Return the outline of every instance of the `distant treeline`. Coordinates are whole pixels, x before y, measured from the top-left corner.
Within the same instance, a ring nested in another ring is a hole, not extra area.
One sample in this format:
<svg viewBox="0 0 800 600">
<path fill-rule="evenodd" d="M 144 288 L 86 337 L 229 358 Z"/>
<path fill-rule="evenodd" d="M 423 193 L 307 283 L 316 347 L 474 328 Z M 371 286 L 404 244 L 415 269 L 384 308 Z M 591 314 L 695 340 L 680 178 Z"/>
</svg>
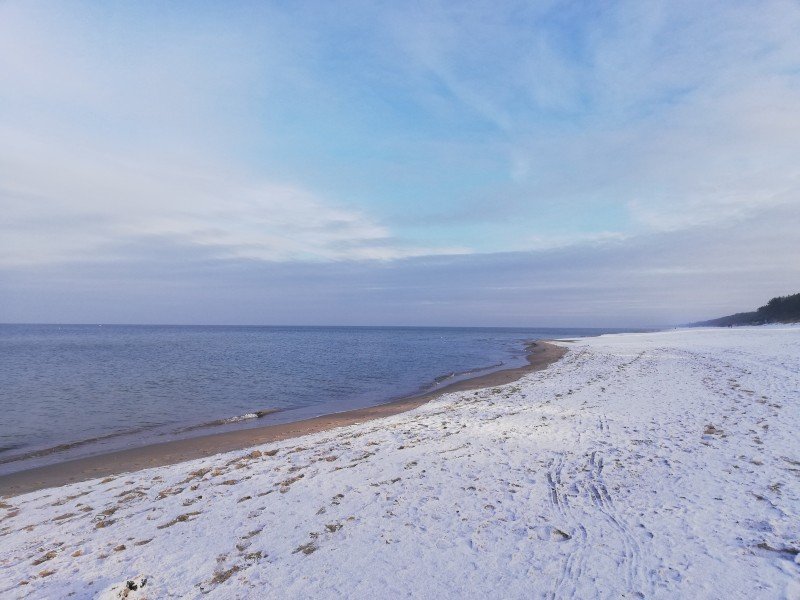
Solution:
<svg viewBox="0 0 800 600">
<path fill-rule="evenodd" d="M 791 295 L 773 298 L 765 305 L 752 312 L 739 313 L 707 321 L 692 323 L 691 326 L 723 326 L 746 325 L 755 325 L 771 323 L 785 323 L 800 322 L 800 293 Z"/>
</svg>

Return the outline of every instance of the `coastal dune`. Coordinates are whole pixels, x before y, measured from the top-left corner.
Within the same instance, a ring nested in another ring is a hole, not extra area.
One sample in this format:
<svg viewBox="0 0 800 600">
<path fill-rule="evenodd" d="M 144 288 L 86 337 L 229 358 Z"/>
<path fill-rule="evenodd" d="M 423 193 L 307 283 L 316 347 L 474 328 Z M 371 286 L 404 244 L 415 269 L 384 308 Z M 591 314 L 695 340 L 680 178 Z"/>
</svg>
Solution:
<svg viewBox="0 0 800 600">
<path fill-rule="evenodd" d="M 528 372 L 516 381 L 473 390 L 457 389 L 398 414 L 190 461 L 6 497 L 0 503 L 0 596 L 11 598 L 315 597 L 522 598 L 623 597 L 800 598 L 800 327 L 778 326 L 611 335 L 573 341 L 564 357 L 543 370 Z"/>
</svg>

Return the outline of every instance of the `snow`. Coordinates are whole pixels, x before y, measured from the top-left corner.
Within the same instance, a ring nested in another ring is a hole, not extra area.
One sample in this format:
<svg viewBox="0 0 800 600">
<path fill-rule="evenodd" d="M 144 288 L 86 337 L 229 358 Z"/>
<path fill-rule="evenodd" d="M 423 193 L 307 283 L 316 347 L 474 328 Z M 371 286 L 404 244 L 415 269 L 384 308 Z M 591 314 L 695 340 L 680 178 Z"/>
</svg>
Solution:
<svg viewBox="0 0 800 600">
<path fill-rule="evenodd" d="M 405 414 L 244 451 L 4 499 L 0 524 L 0 595 L 4 598 L 306 598 L 372 597 L 459 598 L 642 598 L 800 598 L 800 327 L 776 326 L 613 335 L 577 340 L 560 362 L 504 387 L 450 394 Z"/>
</svg>

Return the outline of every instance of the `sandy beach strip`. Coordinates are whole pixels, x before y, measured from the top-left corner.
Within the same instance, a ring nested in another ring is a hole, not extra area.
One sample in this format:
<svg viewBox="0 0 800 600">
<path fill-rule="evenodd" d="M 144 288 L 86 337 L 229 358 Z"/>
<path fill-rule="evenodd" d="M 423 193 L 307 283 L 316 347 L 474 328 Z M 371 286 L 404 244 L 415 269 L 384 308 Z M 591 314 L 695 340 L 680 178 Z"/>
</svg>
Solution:
<svg viewBox="0 0 800 600">
<path fill-rule="evenodd" d="M 446 393 L 471 390 L 508 384 L 531 372 L 545 368 L 562 357 L 567 350 L 544 340 L 528 344 L 527 365 L 497 371 L 442 386 L 434 391 L 375 406 L 329 414 L 295 422 L 224 432 L 165 442 L 66 461 L 0 476 L 0 496 L 8 497 L 47 488 L 149 468 L 169 465 L 268 443 L 275 442 L 394 415 L 414 409 Z"/>
</svg>

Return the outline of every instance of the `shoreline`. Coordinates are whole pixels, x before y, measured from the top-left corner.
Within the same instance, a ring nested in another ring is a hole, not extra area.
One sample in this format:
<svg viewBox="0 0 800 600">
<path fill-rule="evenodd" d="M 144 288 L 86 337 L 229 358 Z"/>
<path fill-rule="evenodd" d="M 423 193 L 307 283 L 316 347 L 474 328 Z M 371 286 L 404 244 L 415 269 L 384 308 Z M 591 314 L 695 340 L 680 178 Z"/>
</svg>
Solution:
<svg viewBox="0 0 800 600">
<path fill-rule="evenodd" d="M 492 372 L 452 383 L 436 390 L 378 405 L 319 416 L 295 422 L 216 433 L 191 438 L 168 441 L 86 457 L 20 471 L 0 476 L 0 497 L 11 497 L 43 489 L 150 468 L 165 466 L 297 437 L 395 415 L 414 409 L 446 393 L 493 387 L 510 383 L 531 372 L 541 370 L 560 359 L 567 352 L 566 348 L 541 340 L 528 344 L 527 365 Z"/>
</svg>

